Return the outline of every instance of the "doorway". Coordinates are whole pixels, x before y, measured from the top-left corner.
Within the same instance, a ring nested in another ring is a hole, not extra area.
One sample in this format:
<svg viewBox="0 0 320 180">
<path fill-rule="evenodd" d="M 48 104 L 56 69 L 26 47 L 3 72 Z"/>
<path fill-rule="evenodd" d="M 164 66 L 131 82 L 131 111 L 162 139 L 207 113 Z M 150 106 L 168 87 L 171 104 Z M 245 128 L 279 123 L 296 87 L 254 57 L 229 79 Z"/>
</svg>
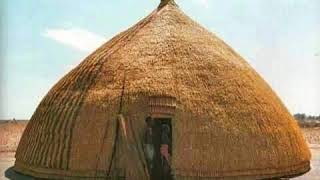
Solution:
<svg viewBox="0 0 320 180">
<path fill-rule="evenodd" d="M 171 124 L 172 119 L 170 118 L 156 118 L 154 119 L 153 132 L 153 139 L 155 151 L 154 164 L 154 168 L 152 174 L 152 180 L 167 180 L 171 179 L 167 177 L 166 172 L 168 172 L 168 166 L 170 170 L 171 173 L 170 160 L 172 157 L 172 122 Z M 168 162 L 165 162 L 165 160 L 163 154 L 163 146 L 168 147 L 164 149 L 169 153 L 169 155 Z M 164 132 L 164 127 L 169 128 L 169 132 Z M 166 167 L 163 163 L 169 163 Z M 165 136 L 166 141 L 165 139 L 164 141 L 164 133 L 166 133 Z M 167 146 L 165 145 L 163 144 L 167 144 Z"/>
</svg>

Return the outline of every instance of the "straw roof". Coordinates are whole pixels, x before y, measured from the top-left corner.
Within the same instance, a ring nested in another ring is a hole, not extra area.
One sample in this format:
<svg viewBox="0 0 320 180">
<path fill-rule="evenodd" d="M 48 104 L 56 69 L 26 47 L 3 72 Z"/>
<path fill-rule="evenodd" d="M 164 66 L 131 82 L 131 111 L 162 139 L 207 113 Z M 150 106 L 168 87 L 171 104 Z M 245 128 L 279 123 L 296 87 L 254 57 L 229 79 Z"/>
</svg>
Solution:
<svg viewBox="0 0 320 180">
<path fill-rule="evenodd" d="M 225 179 L 254 179 L 289 176 L 295 176 L 307 172 L 310 168 L 310 153 L 298 125 L 273 91 L 245 60 L 220 39 L 185 15 L 172 0 L 163 0 L 157 9 L 134 26 L 116 36 L 93 53 L 58 82 L 43 99 L 33 115 L 24 133 L 16 154 L 15 171 L 41 178 L 50 178 L 67 179 L 83 177 L 105 177 L 110 161 L 114 131 L 112 123 L 118 114 L 121 89 L 125 78 L 123 114 L 133 125 L 140 135 L 143 130 L 145 117 L 149 114 L 148 100 L 150 96 L 159 96 L 174 97 L 176 101 L 176 108 L 173 120 L 173 147 L 172 166 L 178 179 L 220 178 Z"/>
</svg>

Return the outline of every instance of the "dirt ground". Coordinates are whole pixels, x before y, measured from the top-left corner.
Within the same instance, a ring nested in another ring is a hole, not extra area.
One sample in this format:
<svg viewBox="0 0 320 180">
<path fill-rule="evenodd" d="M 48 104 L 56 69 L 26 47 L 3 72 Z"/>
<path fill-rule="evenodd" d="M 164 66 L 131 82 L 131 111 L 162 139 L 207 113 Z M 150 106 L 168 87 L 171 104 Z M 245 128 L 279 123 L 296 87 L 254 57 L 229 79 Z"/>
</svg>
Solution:
<svg viewBox="0 0 320 180">
<path fill-rule="evenodd" d="M 14 159 L 14 154 L 16 153 L 12 152 L 7 153 L 5 152 L 0 152 L 0 180 L 2 180 L 7 179 L 4 176 L 4 174 L 7 168 L 11 167 L 12 166 L 13 166 L 15 158 Z"/>
<path fill-rule="evenodd" d="M 314 128 L 303 128 L 302 130 L 307 140 L 310 144 L 320 144 L 320 127 L 316 127 Z"/>
<path fill-rule="evenodd" d="M 4 175 L 5 170 L 10 167 L 13 166 L 15 158 L 14 159 L 15 150 L 25 125 L 21 125 L 15 124 L 9 124 L 0 123 L 0 180 L 6 179 Z M 303 176 L 292 179 L 295 180 L 320 180 L 320 127 L 315 128 L 306 128 L 302 129 L 307 141 L 308 141 L 312 154 L 312 170 L 308 173 Z"/>
<path fill-rule="evenodd" d="M 1 120 L 0 123 L 0 152 L 13 152 L 15 151 L 20 140 L 22 134 L 26 126 L 28 121 L 5 121 Z"/>
</svg>

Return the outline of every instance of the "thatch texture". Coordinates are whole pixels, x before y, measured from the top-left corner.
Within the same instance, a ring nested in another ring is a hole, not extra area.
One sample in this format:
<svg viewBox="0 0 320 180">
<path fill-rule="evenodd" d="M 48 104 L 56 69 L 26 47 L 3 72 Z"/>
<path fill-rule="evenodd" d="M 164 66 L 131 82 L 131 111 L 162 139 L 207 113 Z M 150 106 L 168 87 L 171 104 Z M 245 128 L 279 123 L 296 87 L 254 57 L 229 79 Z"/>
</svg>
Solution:
<svg viewBox="0 0 320 180">
<path fill-rule="evenodd" d="M 163 96 L 174 97 L 177 101 L 173 123 L 173 167 L 178 179 L 220 178 L 227 179 L 254 179 L 297 175 L 309 171 L 310 153 L 296 122 L 269 86 L 240 56 L 221 40 L 185 15 L 173 1 L 164 2 L 151 14 L 136 25 L 112 39 L 88 57 L 78 66 L 57 83 L 41 102 L 26 129 L 17 151 L 15 167 L 16 171 L 39 177 L 51 178 L 104 177 L 109 166 L 115 132 L 112 123 L 117 118 L 120 96 L 124 77 L 126 75 L 124 105 L 124 117 L 133 124 L 139 138 L 144 128 L 144 119 L 149 115 L 149 96 Z M 128 179 L 138 179 L 133 177 Z"/>
</svg>

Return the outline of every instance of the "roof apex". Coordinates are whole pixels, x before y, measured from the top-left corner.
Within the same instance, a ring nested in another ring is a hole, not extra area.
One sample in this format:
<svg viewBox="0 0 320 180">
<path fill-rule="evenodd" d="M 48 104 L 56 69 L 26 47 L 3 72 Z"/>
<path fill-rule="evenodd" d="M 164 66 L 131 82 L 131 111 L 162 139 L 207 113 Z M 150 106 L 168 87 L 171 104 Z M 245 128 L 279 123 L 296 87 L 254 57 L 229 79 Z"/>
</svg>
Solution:
<svg viewBox="0 0 320 180">
<path fill-rule="evenodd" d="M 177 5 L 175 2 L 175 0 L 161 0 L 159 7 L 160 8 L 161 8 L 166 5 L 169 4 Z"/>
</svg>

